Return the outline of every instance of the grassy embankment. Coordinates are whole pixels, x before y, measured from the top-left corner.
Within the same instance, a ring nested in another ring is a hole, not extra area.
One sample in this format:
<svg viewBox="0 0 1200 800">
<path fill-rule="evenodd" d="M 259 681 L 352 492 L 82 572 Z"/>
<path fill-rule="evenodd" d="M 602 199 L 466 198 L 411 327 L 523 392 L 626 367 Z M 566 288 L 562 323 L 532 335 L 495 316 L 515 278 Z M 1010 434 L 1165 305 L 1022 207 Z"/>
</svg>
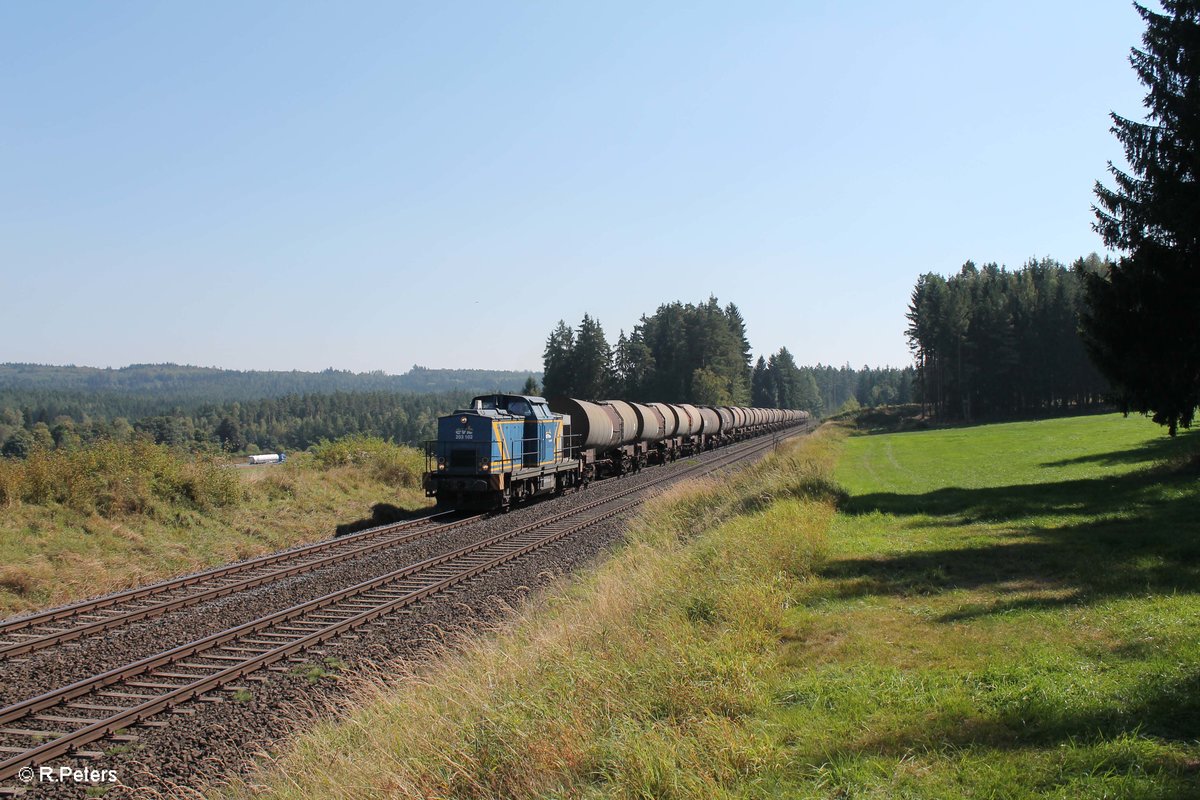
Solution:
<svg viewBox="0 0 1200 800">
<path fill-rule="evenodd" d="M 1146 420 L 1105 416 L 861 437 L 831 427 L 764 464 L 733 486 L 680 488 L 648 510 L 632 528 L 631 544 L 593 574 L 544 598 L 502 632 L 388 687 L 366 689 L 358 711 L 304 734 L 251 788 L 224 790 L 235 797 L 301 798 L 452 797 L 1176 797 L 1200 795 L 1200 574 L 1200 487 L 1195 464 L 1178 459 L 1198 438 L 1169 441 Z"/>
<path fill-rule="evenodd" d="M 136 585 L 330 536 L 337 526 L 373 517 L 372 506 L 385 503 L 398 512 L 427 504 L 418 486 L 424 462 L 418 451 L 367 438 L 353 437 L 317 446 L 311 452 L 294 454 L 285 464 L 239 469 L 213 458 L 187 456 L 153 444 L 105 442 L 75 451 L 36 452 L 26 460 L 0 459 L 0 617 Z"/>
</svg>

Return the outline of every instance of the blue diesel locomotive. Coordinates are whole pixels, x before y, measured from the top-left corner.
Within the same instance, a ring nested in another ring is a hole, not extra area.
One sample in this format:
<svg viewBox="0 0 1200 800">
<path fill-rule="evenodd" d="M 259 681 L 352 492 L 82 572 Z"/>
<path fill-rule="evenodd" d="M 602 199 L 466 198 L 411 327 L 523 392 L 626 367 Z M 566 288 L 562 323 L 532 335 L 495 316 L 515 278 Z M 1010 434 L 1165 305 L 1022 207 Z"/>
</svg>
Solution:
<svg viewBox="0 0 1200 800">
<path fill-rule="evenodd" d="M 565 444 L 564 418 L 550 411 L 546 399 L 531 396 L 498 394 L 476 397 L 469 407 L 438 419 L 438 439 L 427 447 L 427 471 L 424 481 L 427 496 L 436 497 L 439 505 L 458 507 L 504 507 L 537 495 L 555 493 L 575 484 L 579 468 Z"/>
</svg>

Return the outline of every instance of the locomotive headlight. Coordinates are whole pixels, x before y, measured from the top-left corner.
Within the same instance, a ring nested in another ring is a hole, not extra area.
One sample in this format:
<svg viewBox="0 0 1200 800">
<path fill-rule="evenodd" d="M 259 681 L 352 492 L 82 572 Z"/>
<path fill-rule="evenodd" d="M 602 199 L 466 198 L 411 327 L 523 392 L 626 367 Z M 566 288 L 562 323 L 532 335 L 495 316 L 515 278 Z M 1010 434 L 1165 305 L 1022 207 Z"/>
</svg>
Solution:
<svg viewBox="0 0 1200 800">
<path fill-rule="evenodd" d="M 490 468 L 490 463 L 488 462 L 485 462 L 481 463 L 480 468 L 483 471 L 488 471 Z"/>
<path fill-rule="evenodd" d="M 468 418 L 466 416 L 462 416 L 461 418 L 460 416 L 460 424 L 465 426 L 468 422 Z"/>
</svg>

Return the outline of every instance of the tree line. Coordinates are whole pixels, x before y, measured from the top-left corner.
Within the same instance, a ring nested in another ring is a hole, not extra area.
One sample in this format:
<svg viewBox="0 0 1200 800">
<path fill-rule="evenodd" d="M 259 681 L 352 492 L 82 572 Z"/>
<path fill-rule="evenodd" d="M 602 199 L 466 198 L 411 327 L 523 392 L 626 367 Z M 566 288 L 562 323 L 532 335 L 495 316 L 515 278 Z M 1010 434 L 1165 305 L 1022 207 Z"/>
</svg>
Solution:
<svg viewBox="0 0 1200 800">
<path fill-rule="evenodd" d="M 611 347 L 600 322 L 586 313 L 576 329 L 561 320 L 549 334 L 544 353 L 544 394 L 594 398 L 619 398 L 638 402 L 655 401 L 802 409 L 818 415 L 838 410 L 848 403 L 865 406 L 912 402 L 914 371 L 910 368 L 868 368 L 800 366 L 787 347 L 753 361 L 745 320 L 735 304 L 721 305 L 714 296 L 699 304 L 676 302 L 662 305 L 651 315 L 644 315 L 629 334 L 622 330 Z"/>
<path fill-rule="evenodd" d="M 1096 406 L 1103 401 L 1107 385 L 1089 358 L 1079 331 L 1085 276 L 1106 268 L 1105 263 L 1094 254 L 1068 268 L 1052 260 L 1031 261 L 1014 272 L 990 262 L 981 268 L 969 261 L 949 280 L 932 272 L 919 277 L 911 297 L 906 335 L 915 357 L 919 399 L 938 417 L 964 419 Z"/>
<path fill-rule="evenodd" d="M 614 345 L 610 345 L 599 321 L 586 314 L 574 330 L 561 319 L 549 335 L 544 352 L 544 383 L 541 391 L 548 396 L 571 396 L 593 399 L 610 397 L 636 401 L 686 402 L 719 405 L 751 405 L 813 409 L 817 393 L 800 378 L 793 357 L 784 349 L 752 368 L 752 353 L 743 316 L 733 302 L 722 307 L 715 296 L 700 304 L 676 302 L 662 305 L 651 315 L 644 315 L 628 334 L 621 329 Z"/>
<path fill-rule="evenodd" d="M 308 449 L 321 442 L 353 435 L 371 436 L 397 443 L 419 444 L 435 437 L 437 417 L 466 405 L 475 391 L 425 394 L 375 392 L 314 393 L 220 403 L 178 403 L 130 393 L 29 390 L 0 390 L 0 455 L 20 458 L 34 451 L 73 450 L 102 441 L 145 441 L 191 451 L 264 452 Z M 752 371 L 753 403 L 763 407 L 799 407 L 816 412 L 839 409 L 850 399 L 864 406 L 908 401 L 912 370 L 796 367 L 790 353 L 783 351 L 759 362 Z M 542 391 L 533 375 L 527 377 L 523 392 L 534 395 Z"/>
<path fill-rule="evenodd" d="M 865 366 L 857 370 L 847 364 L 840 367 L 818 364 L 813 367 L 802 367 L 801 371 L 812 375 L 820 397 L 820 406 L 827 415 L 849 409 L 890 405 L 906 405 L 917 401 L 916 370 L 912 367 L 873 367 Z"/>
<path fill-rule="evenodd" d="M 115 369 L 73 366 L 3 363 L 0 367 L 0 392 L 85 392 L 182 403 L 208 402 L 223 403 L 293 395 L 326 394 L 337 392 L 385 392 L 415 394 L 446 392 L 514 391 L 531 373 L 501 370 L 455 369 L 433 369 L 415 365 L 406 373 L 393 375 L 380 371 L 358 373 L 330 368 L 319 372 L 238 370 L 165 364 L 138 364 Z"/>
<path fill-rule="evenodd" d="M 591 399 L 613 397 L 637 401 L 689 402 L 748 405 L 751 397 L 750 348 L 742 316 L 734 304 L 722 307 L 714 296 L 704 304 L 673 303 L 661 305 L 653 315 L 643 317 L 628 335 L 622 329 L 614 346 L 609 345 L 600 322 L 586 313 L 576 330 L 561 320 L 549 335 L 544 353 L 543 393 L 549 396 L 565 395 Z"/>
<path fill-rule="evenodd" d="M 103 440 L 129 441 L 142 440 L 195 451 L 214 450 L 249 452 L 306 449 L 317 443 L 350 435 L 367 435 L 399 443 L 419 444 L 436 436 L 436 417 L 466 405 L 473 392 L 402 394 L 387 392 L 337 392 L 325 394 L 303 394 L 219 404 L 205 403 L 177 407 L 147 398 L 133 398 L 123 395 L 58 392 L 9 393 L 0 393 L 0 455 L 22 458 L 34 450 L 72 449 Z"/>
</svg>

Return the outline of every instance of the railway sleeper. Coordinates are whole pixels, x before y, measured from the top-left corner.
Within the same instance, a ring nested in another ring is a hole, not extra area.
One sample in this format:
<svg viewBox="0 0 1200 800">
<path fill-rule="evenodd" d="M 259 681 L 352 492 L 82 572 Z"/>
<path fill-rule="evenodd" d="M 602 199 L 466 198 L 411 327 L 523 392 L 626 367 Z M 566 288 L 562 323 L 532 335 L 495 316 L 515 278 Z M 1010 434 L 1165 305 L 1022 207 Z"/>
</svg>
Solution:
<svg viewBox="0 0 1200 800">
<path fill-rule="evenodd" d="M 227 655 L 216 653 L 210 654 L 196 654 L 201 658 L 220 661 L 241 663 L 247 659 L 243 656 Z M 286 637 L 289 639 L 293 639 L 295 637 Z"/>
<path fill-rule="evenodd" d="M 311 633 L 329 627 L 326 623 L 298 623 L 295 625 L 282 625 L 276 626 L 277 630 L 294 632 L 299 633 Z"/>
<path fill-rule="evenodd" d="M 218 670 L 221 668 L 215 665 L 207 668 L 210 672 L 207 674 L 191 674 L 169 671 L 155 671 L 153 674 L 154 677 L 158 677 L 172 679 L 185 679 L 191 681 L 201 678 L 208 677 L 211 672 L 211 670 Z M 200 669 L 200 666 L 195 669 Z"/>
<path fill-rule="evenodd" d="M 126 710 L 127 707 L 121 706 L 114 706 L 91 703 L 83 702 L 72 702 L 65 704 L 65 707 L 75 709 L 91 711 L 117 712 Z"/>
<path fill-rule="evenodd" d="M 57 737 L 62 734 L 43 730 L 37 730 L 18 728 L 6 728 L 0 728 L 0 734 L 6 735 L 32 737 L 37 738 Z"/>
<path fill-rule="evenodd" d="M 236 653 L 248 653 L 253 655 L 267 652 L 272 649 L 274 649 L 274 645 L 268 646 L 252 647 L 225 645 L 223 649 Z"/>
<path fill-rule="evenodd" d="M 174 666 L 190 669 L 201 669 L 210 671 L 215 670 L 219 671 L 225 667 L 219 664 L 200 664 L 192 662 L 176 662 Z"/>
<path fill-rule="evenodd" d="M 94 718 L 72 717 L 61 717 L 52 715 L 36 714 L 28 718 L 40 721 L 64 724 L 73 725 L 89 725 L 100 721 Z"/>
</svg>

